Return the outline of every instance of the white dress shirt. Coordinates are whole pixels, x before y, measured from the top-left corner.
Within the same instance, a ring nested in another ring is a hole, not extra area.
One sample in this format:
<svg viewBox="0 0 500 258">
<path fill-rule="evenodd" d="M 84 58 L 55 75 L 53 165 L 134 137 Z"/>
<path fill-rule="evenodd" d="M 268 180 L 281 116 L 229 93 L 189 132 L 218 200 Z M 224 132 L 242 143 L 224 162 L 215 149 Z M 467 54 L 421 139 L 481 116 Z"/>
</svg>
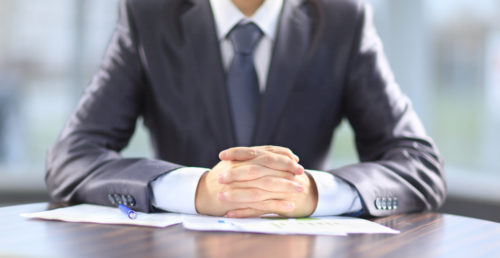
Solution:
<svg viewBox="0 0 500 258">
<path fill-rule="evenodd" d="M 254 62 L 258 78 L 260 91 L 265 92 L 267 76 L 271 59 L 272 49 L 275 38 L 281 10 L 284 0 L 267 0 L 263 3 L 252 17 L 247 17 L 229 0 L 210 0 L 221 50 L 223 65 L 227 72 L 234 55 L 233 47 L 227 36 L 233 27 L 240 23 L 254 22 L 263 32 L 263 36 L 255 48 L 254 57 Z M 195 207 L 195 196 L 198 183 L 203 173 L 210 169 L 205 168 L 186 167 L 178 169 L 158 178 L 151 183 L 153 193 L 152 201 L 153 207 L 172 212 L 197 214 Z M 343 180 L 329 173 L 320 171 L 306 170 L 312 177 L 316 184 L 318 192 L 318 204 L 312 216 L 338 215 L 346 213 L 359 212 L 362 208 L 360 198 L 358 193 L 353 187 Z"/>
</svg>

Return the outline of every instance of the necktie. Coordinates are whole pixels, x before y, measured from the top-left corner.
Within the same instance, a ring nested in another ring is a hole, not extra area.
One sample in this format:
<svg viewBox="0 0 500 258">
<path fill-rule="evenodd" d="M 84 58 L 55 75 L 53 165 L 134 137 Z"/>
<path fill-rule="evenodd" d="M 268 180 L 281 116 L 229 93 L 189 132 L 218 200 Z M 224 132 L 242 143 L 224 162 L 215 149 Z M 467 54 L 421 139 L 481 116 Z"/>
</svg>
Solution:
<svg viewBox="0 0 500 258">
<path fill-rule="evenodd" d="M 254 49 L 262 35 L 262 31 L 252 22 L 244 24 L 239 24 L 234 27 L 229 34 L 228 37 L 233 45 L 234 51 L 234 56 L 227 74 L 227 88 L 231 106 L 233 122 L 236 134 L 236 138 L 238 146 L 250 146 L 257 119 L 260 97 L 258 80 L 253 60 L 253 55 Z"/>
</svg>

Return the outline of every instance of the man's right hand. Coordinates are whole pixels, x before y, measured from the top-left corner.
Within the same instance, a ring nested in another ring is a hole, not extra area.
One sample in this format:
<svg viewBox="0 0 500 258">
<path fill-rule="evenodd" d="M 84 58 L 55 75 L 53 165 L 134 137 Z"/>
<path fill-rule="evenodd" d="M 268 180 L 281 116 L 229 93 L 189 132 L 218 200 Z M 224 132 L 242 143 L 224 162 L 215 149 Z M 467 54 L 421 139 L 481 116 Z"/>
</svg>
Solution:
<svg viewBox="0 0 500 258">
<path fill-rule="evenodd" d="M 213 169 L 203 175 L 200 180 L 198 185 L 195 202 L 195 206 L 198 213 L 207 215 L 220 216 L 224 216 L 228 211 L 232 210 L 249 208 L 260 209 L 264 206 L 270 207 L 278 213 L 287 213 L 294 209 L 295 204 L 285 200 L 285 197 L 291 193 L 303 192 L 305 187 L 292 180 L 296 175 L 300 175 L 304 173 L 304 168 L 298 164 L 298 157 L 289 150 L 285 148 L 273 146 L 261 146 L 259 147 L 240 147 L 234 148 L 221 152 L 220 156 L 221 160 Z M 257 202 L 234 203 L 223 201 L 228 193 L 250 196 L 257 198 Z M 224 160 L 224 155 L 229 155 L 234 159 L 230 160 Z M 228 184 L 226 183 L 236 181 L 237 183 Z"/>
</svg>

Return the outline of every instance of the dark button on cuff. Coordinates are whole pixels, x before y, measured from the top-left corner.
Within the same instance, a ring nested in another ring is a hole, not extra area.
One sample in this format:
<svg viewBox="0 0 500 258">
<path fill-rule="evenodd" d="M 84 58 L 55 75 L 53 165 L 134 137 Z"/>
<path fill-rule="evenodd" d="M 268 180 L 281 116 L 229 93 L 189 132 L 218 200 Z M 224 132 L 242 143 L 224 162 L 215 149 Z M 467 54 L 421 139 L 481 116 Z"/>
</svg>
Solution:
<svg viewBox="0 0 500 258">
<path fill-rule="evenodd" d="M 388 197 L 387 200 L 387 208 L 388 210 L 392 210 L 393 208 L 393 199 L 392 197 Z"/>
<path fill-rule="evenodd" d="M 377 197 L 375 200 L 374 204 L 375 204 L 376 209 L 381 209 L 381 203 L 380 198 Z"/>
<path fill-rule="evenodd" d="M 117 204 L 123 204 L 121 196 L 118 194 L 113 194 L 113 196 Z"/>
<path fill-rule="evenodd" d="M 382 198 L 381 203 L 381 209 L 385 209 L 383 210 L 387 209 L 387 200 L 384 196 L 384 198 Z"/>
<path fill-rule="evenodd" d="M 126 196 L 122 194 L 123 195 L 120 195 L 122 201 L 122 205 L 123 204 L 128 206 L 128 202 Z"/>
<path fill-rule="evenodd" d="M 128 206 L 132 207 L 135 206 L 136 203 L 134 198 L 132 197 L 134 196 L 128 195 L 126 197 Z"/>
<path fill-rule="evenodd" d="M 108 194 L 108 199 L 112 205 L 116 205 L 116 201 L 115 200 L 111 194 Z"/>
</svg>

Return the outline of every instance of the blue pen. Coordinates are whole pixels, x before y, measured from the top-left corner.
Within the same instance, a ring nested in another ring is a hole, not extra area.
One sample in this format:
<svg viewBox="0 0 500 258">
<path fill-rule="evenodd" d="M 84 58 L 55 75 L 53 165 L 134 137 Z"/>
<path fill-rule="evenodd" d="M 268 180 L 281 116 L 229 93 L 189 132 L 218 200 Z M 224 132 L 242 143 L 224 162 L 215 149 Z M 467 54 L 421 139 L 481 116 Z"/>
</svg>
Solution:
<svg viewBox="0 0 500 258">
<path fill-rule="evenodd" d="M 129 217 L 127 218 L 134 219 L 137 217 L 137 213 L 133 210 L 126 206 L 122 204 L 121 203 L 118 207 L 121 211 L 123 213 Z"/>
<path fill-rule="evenodd" d="M 232 222 L 228 222 L 224 220 L 220 219 L 219 221 L 218 219 L 218 223 L 224 224 L 226 223 L 232 226 L 232 227 L 239 228 L 240 228 L 239 226 Z"/>
</svg>

